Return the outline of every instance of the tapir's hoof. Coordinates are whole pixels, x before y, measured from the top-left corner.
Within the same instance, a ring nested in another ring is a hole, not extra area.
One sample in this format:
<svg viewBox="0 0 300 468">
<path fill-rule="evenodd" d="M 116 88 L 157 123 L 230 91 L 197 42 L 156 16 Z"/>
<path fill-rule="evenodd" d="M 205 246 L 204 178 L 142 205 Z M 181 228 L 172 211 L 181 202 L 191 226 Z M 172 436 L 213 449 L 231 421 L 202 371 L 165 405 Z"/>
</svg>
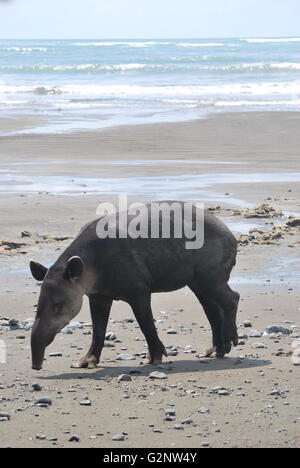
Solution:
<svg viewBox="0 0 300 468">
<path fill-rule="evenodd" d="M 211 348 L 202 354 L 198 356 L 200 357 L 198 358 L 213 358 L 217 357 L 217 354 L 216 349 L 217 348 L 213 347 Z"/>
<path fill-rule="evenodd" d="M 146 364 L 155 365 L 161 364 L 163 361 L 163 355 L 166 357 L 168 357 L 168 355 L 165 349 L 164 347 L 163 353 L 158 353 L 152 356 L 150 352 L 147 353 L 146 360 Z"/>
<path fill-rule="evenodd" d="M 81 359 L 78 363 L 72 365 L 71 367 L 73 368 L 82 369 L 80 368 L 96 369 L 98 364 L 97 359 L 93 356 L 89 357 L 85 357 Z"/>
</svg>

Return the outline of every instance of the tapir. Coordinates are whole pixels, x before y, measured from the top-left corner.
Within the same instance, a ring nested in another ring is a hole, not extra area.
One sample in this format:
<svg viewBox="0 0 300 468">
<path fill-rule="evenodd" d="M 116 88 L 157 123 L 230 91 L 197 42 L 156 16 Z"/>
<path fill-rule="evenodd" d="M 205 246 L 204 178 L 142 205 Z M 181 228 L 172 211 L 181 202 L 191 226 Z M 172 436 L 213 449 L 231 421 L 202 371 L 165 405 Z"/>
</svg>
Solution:
<svg viewBox="0 0 300 468">
<path fill-rule="evenodd" d="M 89 300 L 93 331 L 92 343 L 88 352 L 76 365 L 81 368 L 95 368 L 99 362 L 104 343 L 111 308 L 114 301 L 124 301 L 130 305 L 147 343 L 148 349 L 148 362 L 152 364 L 160 363 L 167 352 L 157 333 L 151 306 L 151 293 L 171 292 L 188 286 L 201 303 L 212 330 L 212 348 L 204 355 L 221 358 L 230 352 L 232 345 L 238 345 L 238 338 L 236 322 L 240 294 L 231 290 L 228 284 L 233 267 L 236 263 L 237 249 L 237 241 L 229 229 L 212 212 L 205 210 L 203 215 L 204 229 L 204 241 L 202 247 L 195 249 L 186 249 L 186 238 L 172 235 L 168 239 L 160 235 L 155 238 L 120 236 L 121 227 L 117 226 L 115 238 L 98 236 L 97 228 L 100 218 L 86 225 L 72 243 L 60 256 L 54 265 L 48 269 L 35 261 L 30 262 L 31 273 L 37 281 L 42 282 L 35 320 L 31 335 L 32 369 L 38 370 L 42 369 L 46 347 L 52 343 L 56 335 L 80 312 L 85 294 Z M 147 205 L 147 223 L 151 223 L 151 205 Z M 197 213 L 197 209 L 194 205 L 192 224 Z M 128 223 L 132 218 L 132 214 L 128 214 Z M 163 223 L 160 216 L 159 223 Z M 172 224 L 175 218 L 171 218 Z"/>
</svg>

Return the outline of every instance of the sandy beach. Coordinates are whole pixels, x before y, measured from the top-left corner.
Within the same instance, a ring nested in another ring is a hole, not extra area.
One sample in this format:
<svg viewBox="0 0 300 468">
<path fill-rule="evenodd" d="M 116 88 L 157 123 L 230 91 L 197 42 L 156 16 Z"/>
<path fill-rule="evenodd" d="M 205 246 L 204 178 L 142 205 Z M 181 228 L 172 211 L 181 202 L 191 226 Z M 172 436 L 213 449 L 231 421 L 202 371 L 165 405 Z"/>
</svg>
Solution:
<svg viewBox="0 0 300 468">
<path fill-rule="evenodd" d="M 292 344 L 300 338 L 300 282 L 299 229 L 300 203 L 299 112 L 220 114 L 198 121 L 117 127 L 103 130 L 55 134 L 29 134 L 37 118 L 18 116 L 0 119 L 1 132 L 7 135 L 0 137 L 0 211 L 2 221 L 0 231 L 0 339 L 6 342 L 8 363 L 0 365 L 0 413 L 9 413 L 0 423 L 0 447 L 284 447 L 300 447 L 300 372 L 292 358 Z M 199 359 L 198 355 L 210 345 L 211 333 L 203 311 L 189 290 L 153 296 L 153 309 L 160 337 L 168 349 L 177 347 L 177 355 L 167 358 L 161 369 L 168 377 L 163 380 L 151 380 L 148 375 L 155 369 L 145 365 L 140 356 L 129 362 L 116 361 L 118 353 L 143 354 L 146 349 L 143 337 L 128 306 L 120 302 L 114 304 L 108 329 L 116 334 L 117 340 L 107 341 L 98 370 L 73 370 L 70 366 L 86 353 L 91 341 L 90 317 L 86 302 L 71 333 L 60 333 L 47 352 L 44 369 L 38 374 L 31 370 L 30 331 L 19 324 L 34 316 L 40 286 L 31 278 L 28 265 L 31 258 L 50 266 L 85 223 L 96 217 L 97 206 L 103 200 L 113 200 L 121 193 L 127 193 L 131 199 L 143 201 L 169 199 L 202 201 L 230 227 L 239 240 L 238 262 L 231 279 L 232 286 L 242 297 L 238 316 L 240 343 L 225 360 Z M 33 405 L 37 398 L 50 397 L 53 405 L 45 409 Z M 264 333 L 272 325 L 282 326 L 286 333 Z M 118 382 L 119 374 L 131 374 L 132 381 Z M 125 440 L 117 443 L 111 439 L 121 432 Z M 90 407 L 79 404 L 87 395 L 91 403 Z M 32 384 L 40 384 L 41 392 L 33 391 Z M 77 435 L 79 442 L 70 442 L 71 435 Z M 176 335 L 168 334 L 169 327 L 175 329 Z M 26 134 L 13 134 L 26 129 Z"/>
</svg>

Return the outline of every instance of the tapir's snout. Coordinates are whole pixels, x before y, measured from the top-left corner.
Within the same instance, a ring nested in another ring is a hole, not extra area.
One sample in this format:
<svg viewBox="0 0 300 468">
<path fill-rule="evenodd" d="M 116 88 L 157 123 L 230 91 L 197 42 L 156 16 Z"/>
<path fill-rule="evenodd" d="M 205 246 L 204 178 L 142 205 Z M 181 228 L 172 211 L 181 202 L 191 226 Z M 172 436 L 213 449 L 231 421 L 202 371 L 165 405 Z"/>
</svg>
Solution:
<svg viewBox="0 0 300 468">
<path fill-rule="evenodd" d="M 32 369 L 37 371 L 42 370 L 45 353 L 46 348 L 51 344 L 54 339 L 56 334 L 50 333 L 46 328 L 41 325 L 40 320 L 36 320 L 32 331 L 31 338 L 32 365 Z"/>
</svg>

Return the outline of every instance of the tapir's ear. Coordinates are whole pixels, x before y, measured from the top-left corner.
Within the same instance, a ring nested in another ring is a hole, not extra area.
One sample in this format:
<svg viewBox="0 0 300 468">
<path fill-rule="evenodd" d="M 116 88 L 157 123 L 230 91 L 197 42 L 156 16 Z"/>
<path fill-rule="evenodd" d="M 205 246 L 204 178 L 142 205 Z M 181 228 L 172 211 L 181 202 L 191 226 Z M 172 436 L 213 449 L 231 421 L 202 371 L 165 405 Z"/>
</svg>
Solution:
<svg viewBox="0 0 300 468">
<path fill-rule="evenodd" d="M 82 275 L 84 268 L 84 264 L 83 260 L 79 257 L 77 256 L 73 256 L 75 257 L 70 258 L 67 264 L 66 270 L 65 273 L 65 277 L 68 279 L 78 279 Z"/>
<path fill-rule="evenodd" d="M 30 268 L 33 278 L 40 282 L 43 281 L 48 271 L 48 269 L 42 265 L 36 262 L 32 261 L 30 261 Z"/>
</svg>

